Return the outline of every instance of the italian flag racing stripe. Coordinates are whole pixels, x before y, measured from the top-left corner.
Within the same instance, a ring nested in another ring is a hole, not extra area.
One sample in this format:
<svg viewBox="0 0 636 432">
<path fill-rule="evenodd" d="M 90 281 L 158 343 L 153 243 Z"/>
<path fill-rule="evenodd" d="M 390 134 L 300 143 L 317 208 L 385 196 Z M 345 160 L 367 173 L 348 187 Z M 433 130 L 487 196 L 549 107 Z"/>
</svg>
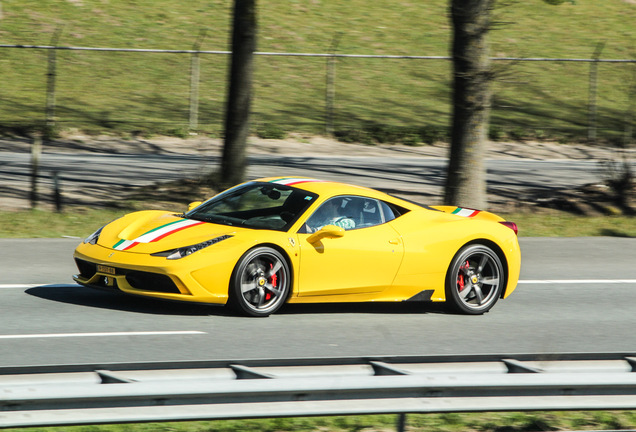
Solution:
<svg viewBox="0 0 636 432">
<path fill-rule="evenodd" d="M 158 241 L 170 235 L 191 227 L 203 224 L 205 222 L 185 219 L 187 220 L 180 220 L 166 224 L 151 230 L 132 240 L 125 240 L 123 239 L 117 242 L 113 247 L 113 249 L 125 251 L 141 243 L 149 243 Z"/>
<path fill-rule="evenodd" d="M 469 209 L 457 207 L 452 213 L 452 214 L 465 217 L 470 217 L 468 218 L 474 217 L 481 212 L 478 210 Z"/>
<path fill-rule="evenodd" d="M 306 178 L 282 178 L 284 179 L 280 179 L 269 181 L 273 183 L 290 186 L 302 183 L 313 182 L 321 182 L 321 180 Z"/>
</svg>

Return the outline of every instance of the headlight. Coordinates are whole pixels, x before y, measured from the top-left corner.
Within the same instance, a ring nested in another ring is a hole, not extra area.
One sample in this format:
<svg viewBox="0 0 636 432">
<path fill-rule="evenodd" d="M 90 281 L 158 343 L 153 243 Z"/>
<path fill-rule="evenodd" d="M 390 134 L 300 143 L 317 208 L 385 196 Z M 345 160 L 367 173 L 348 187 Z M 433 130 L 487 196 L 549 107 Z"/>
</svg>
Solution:
<svg viewBox="0 0 636 432">
<path fill-rule="evenodd" d="M 207 247 L 215 244 L 221 241 L 233 237 L 230 235 L 224 235 L 210 240 L 193 245 L 184 247 L 151 254 L 152 256 L 161 257 L 165 257 L 168 259 L 173 260 L 182 258 Z"/>
<path fill-rule="evenodd" d="M 101 227 L 92 234 L 85 239 L 84 239 L 83 243 L 95 245 L 97 242 L 102 231 L 104 227 Z"/>
</svg>

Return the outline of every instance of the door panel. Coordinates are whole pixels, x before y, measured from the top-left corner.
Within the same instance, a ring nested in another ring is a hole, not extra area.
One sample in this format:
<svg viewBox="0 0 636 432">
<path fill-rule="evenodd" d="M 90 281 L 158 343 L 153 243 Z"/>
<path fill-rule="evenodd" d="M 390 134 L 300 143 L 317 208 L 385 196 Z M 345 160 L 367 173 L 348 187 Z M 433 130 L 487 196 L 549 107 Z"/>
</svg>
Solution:
<svg viewBox="0 0 636 432">
<path fill-rule="evenodd" d="M 388 223 L 376 226 L 345 231 L 343 237 L 331 238 L 324 238 L 314 244 L 308 243 L 309 234 L 298 234 L 300 249 L 299 296 L 364 293 L 381 291 L 392 284 L 403 257 L 403 244 L 398 233 Z"/>
</svg>

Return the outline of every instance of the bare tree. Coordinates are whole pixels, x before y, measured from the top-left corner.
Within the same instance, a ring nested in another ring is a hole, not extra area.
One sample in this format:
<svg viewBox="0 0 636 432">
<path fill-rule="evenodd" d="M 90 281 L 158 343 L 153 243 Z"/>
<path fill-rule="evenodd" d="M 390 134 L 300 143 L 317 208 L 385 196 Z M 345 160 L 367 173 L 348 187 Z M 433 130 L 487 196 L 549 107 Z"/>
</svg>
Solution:
<svg viewBox="0 0 636 432">
<path fill-rule="evenodd" d="M 495 75 L 491 69 L 488 34 L 493 24 L 492 17 L 496 0 L 450 0 L 450 16 L 453 29 L 452 55 L 453 71 L 453 83 L 451 141 L 444 200 L 446 204 L 482 209 L 487 207 L 487 199 L 485 157 L 492 97 L 491 83 Z M 542 0 L 549 4 L 558 5 L 570 0 Z M 501 3 L 512 4 L 515 0 Z"/>
<path fill-rule="evenodd" d="M 484 157 L 491 103 L 489 47 L 487 37 L 491 22 L 491 15 L 495 0 L 451 0 L 450 13 L 453 29 L 452 55 L 453 69 L 453 108 L 451 134 L 451 142 L 445 192 L 445 203 L 474 208 L 485 208 L 487 204 Z"/>
<path fill-rule="evenodd" d="M 225 123 L 225 134 L 221 172 L 221 184 L 227 186 L 243 181 L 246 170 L 246 150 L 250 127 L 250 114 L 252 94 L 253 59 L 256 48 L 257 21 L 256 0 L 234 0 L 232 40 L 232 51 Z"/>
</svg>

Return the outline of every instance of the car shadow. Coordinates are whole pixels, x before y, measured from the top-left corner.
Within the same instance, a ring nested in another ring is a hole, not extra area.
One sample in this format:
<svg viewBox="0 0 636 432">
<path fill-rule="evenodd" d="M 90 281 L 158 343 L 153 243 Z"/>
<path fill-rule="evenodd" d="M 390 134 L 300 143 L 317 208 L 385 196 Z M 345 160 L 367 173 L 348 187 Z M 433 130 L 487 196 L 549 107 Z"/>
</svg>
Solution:
<svg viewBox="0 0 636 432">
<path fill-rule="evenodd" d="M 423 302 L 367 302 L 363 303 L 327 303 L 305 304 L 286 304 L 275 314 L 280 315 L 330 314 L 398 314 L 402 315 L 409 314 L 445 314 L 449 313 L 443 303 Z"/>
<path fill-rule="evenodd" d="M 131 295 L 115 291 L 104 291 L 73 284 L 52 284 L 30 288 L 25 291 L 28 295 L 51 301 L 80 306 L 144 314 L 186 316 L 233 316 L 240 317 L 240 315 L 220 305 L 203 304 L 165 300 Z M 305 304 L 285 304 L 275 315 L 366 314 L 444 314 L 448 313 L 444 305 L 440 303 L 416 302 L 371 302 L 367 303 L 327 303 Z"/>
<path fill-rule="evenodd" d="M 25 292 L 30 295 L 43 299 L 73 305 L 135 313 L 163 315 L 205 316 L 212 315 L 232 315 L 231 311 L 219 305 L 199 304 L 164 300 L 145 297 L 139 297 L 114 291 L 110 292 L 85 287 L 78 285 L 54 284 L 29 288 Z"/>
</svg>

